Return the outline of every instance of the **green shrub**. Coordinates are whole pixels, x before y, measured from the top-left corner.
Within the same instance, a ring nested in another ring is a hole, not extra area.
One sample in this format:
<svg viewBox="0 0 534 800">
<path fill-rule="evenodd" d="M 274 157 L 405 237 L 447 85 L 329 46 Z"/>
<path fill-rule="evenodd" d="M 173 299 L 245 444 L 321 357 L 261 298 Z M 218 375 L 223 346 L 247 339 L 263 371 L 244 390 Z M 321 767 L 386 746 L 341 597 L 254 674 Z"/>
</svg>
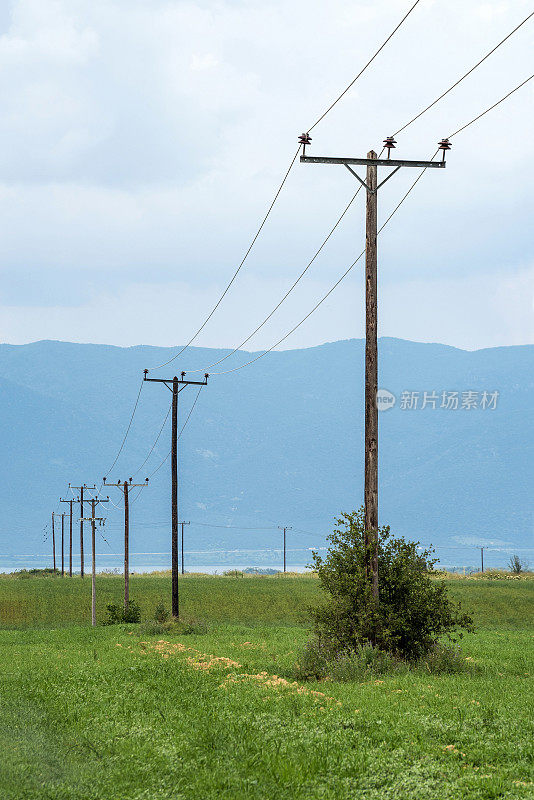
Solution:
<svg viewBox="0 0 534 800">
<path fill-rule="evenodd" d="M 165 623 L 168 621 L 170 614 L 165 608 L 164 604 L 161 599 L 157 604 L 155 608 L 154 616 L 154 620 L 158 623 Z"/>
<path fill-rule="evenodd" d="M 379 676 L 404 674 L 411 670 L 422 671 L 431 674 L 464 672 L 477 669 L 476 665 L 465 659 L 459 647 L 438 643 L 419 659 L 411 662 L 368 644 L 359 646 L 352 650 L 336 650 L 332 643 L 314 637 L 305 646 L 295 667 L 295 676 L 297 680 L 320 680 L 329 679 L 345 682 L 357 680 L 367 680 Z"/>
<path fill-rule="evenodd" d="M 519 575 L 524 572 L 528 570 L 529 564 L 525 561 L 520 558 L 516 553 L 509 559 L 509 568 L 510 572 L 515 575 Z"/>
<path fill-rule="evenodd" d="M 114 604 L 107 604 L 107 617 L 103 624 L 108 625 L 130 623 L 139 623 L 141 619 L 141 611 L 139 606 L 134 601 L 130 601 L 127 610 L 122 605 Z"/>
<path fill-rule="evenodd" d="M 341 650 L 330 640 L 315 637 L 308 641 L 300 655 L 296 668 L 296 676 L 297 680 L 322 679 L 328 678 L 340 681 L 348 681 L 406 670 L 406 664 L 385 651 L 373 647 L 369 644 L 358 646 L 354 649 Z"/>
<path fill-rule="evenodd" d="M 321 586 L 330 595 L 322 606 L 311 610 L 317 638 L 338 653 L 359 652 L 359 648 L 370 644 L 401 659 L 415 660 L 430 652 L 436 645 L 440 636 L 445 635 L 451 639 L 455 630 L 462 637 L 461 629 L 472 630 L 472 619 L 448 597 L 446 585 L 431 579 L 435 562 L 431 549 L 421 549 L 418 543 L 392 537 L 388 525 L 378 529 L 379 601 L 375 602 L 366 570 L 370 554 L 364 539 L 364 509 L 349 514 L 345 512 L 337 522 L 339 527 L 328 537 L 331 544 L 327 555 L 324 559 L 314 552 L 312 558 Z"/>
</svg>

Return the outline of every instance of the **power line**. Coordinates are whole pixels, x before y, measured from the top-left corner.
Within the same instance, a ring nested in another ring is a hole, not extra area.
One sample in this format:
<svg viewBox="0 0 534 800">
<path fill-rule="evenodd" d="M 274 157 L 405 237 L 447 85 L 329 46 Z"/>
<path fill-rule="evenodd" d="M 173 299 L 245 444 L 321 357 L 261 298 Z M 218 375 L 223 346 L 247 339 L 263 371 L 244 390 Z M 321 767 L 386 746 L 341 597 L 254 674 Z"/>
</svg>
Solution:
<svg viewBox="0 0 534 800">
<path fill-rule="evenodd" d="M 300 151 L 300 145 L 295 153 L 269 207 L 244 256 L 226 287 L 218 300 L 204 321 L 187 343 L 173 356 L 168 361 L 151 368 L 154 369 L 159 369 L 169 364 L 182 354 L 196 339 L 216 311 L 232 285 L 248 257 L 266 222 L 283 188 Z"/>
<path fill-rule="evenodd" d="M 314 262 L 341 222 L 361 188 L 360 186 L 356 193 L 352 198 L 312 258 L 279 302 L 253 332 L 234 349 L 217 361 L 210 364 L 203 369 L 188 370 L 190 372 L 199 372 L 210 369 L 226 360 L 237 352 L 265 325 L 296 287 Z M 396 136 L 406 129 L 447 95 L 472 73 L 534 15 L 534 11 L 496 45 L 481 59 L 444 92 L 440 95 L 401 128 L 392 135 Z M 521 87 L 516 87 L 510 94 Z M 340 95 L 339 99 L 344 95 Z"/>
<path fill-rule="evenodd" d="M 200 395 L 201 391 L 203 387 L 200 387 L 187 417 L 179 433 L 177 438 L 180 439 L 187 425 L 195 407 Z M 150 473 L 149 478 L 150 479 L 158 472 L 168 459 L 171 454 L 170 449 L 167 454 L 157 467 Z M 136 497 L 134 500 L 138 498 Z"/>
<path fill-rule="evenodd" d="M 352 81 L 348 85 L 343 91 L 326 110 L 313 124 L 307 131 L 309 133 L 318 125 L 342 98 L 347 93 L 375 59 L 399 29 L 421 0 L 417 0 L 415 2 L 390 34 Z"/>
<path fill-rule="evenodd" d="M 132 473 L 132 477 L 135 477 L 141 470 L 147 462 L 155 448 L 160 437 L 162 433 L 171 411 L 172 406 L 172 402 L 171 402 L 168 409 L 162 424 L 156 438 L 153 444 L 144 461 L 136 471 Z"/>
<path fill-rule="evenodd" d="M 300 144 L 280 184 L 271 203 L 244 256 L 223 292 L 204 321 L 185 345 L 174 355 L 166 361 L 152 368 L 157 369 L 164 367 L 176 359 L 193 343 L 209 321 L 219 306 L 229 290 L 247 259 L 265 224 L 283 188 L 300 151 Z M 308 133 L 316 127 L 350 89 L 367 69 L 395 34 L 415 8 L 421 0 L 417 0 L 408 11 L 390 34 L 352 81 L 336 99 L 310 127 Z"/>
<path fill-rule="evenodd" d="M 494 104 L 485 110 L 460 128 L 448 137 L 449 139 L 455 136 L 459 133 L 464 130 L 496 107 L 505 100 L 531 80 L 534 78 L 534 74 L 533 74 L 509 92 Z"/>
<path fill-rule="evenodd" d="M 264 531 L 277 530 L 277 527 L 245 527 L 239 526 L 225 525 L 206 523 L 191 521 L 191 524 L 200 526 L 205 527 L 223 529 L 237 530 L 246 532 L 251 531 Z"/>
<path fill-rule="evenodd" d="M 397 131 L 392 136 L 396 136 L 403 131 L 435 105 L 455 88 L 466 78 L 473 72 L 487 59 L 534 15 L 533 11 L 518 25 L 509 33 L 481 59 L 452 85 L 431 103 Z"/>
<path fill-rule="evenodd" d="M 304 318 L 287 333 L 273 345 L 268 349 L 241 365 L 230 370 L 212 373 L 214 375 L 225 375 L 239 370 L 250 365 L 263 357 L 273 350 L 284 341 L 306 321 L 334 291 L 364 255 L 365 251 L 364 249 L 355 260 L 348 268 L 331 288 L 318 302 Z M 457 130 L 455 133 L 448 137 L 449 139 L 465 129 L 501 103 L 529 81 L 534 78 L 533 74 L 491 106 L 469 122 Z M 400 201 L 379 229 L 377 234 L 381 233 L 384 228 L 389 222 L 412 191 L 426 170 L 426 166 L 417 177 Z M 434 159 L 438 151 L 436 151 L 430 160 Z"/>
<path fill-rule="evenodd" d="M 226 360 L 237 352 L 265 325 L 296 287 L 312 265 L 327 243 L 339 225 L 354 201 L 361 190 L 361 186 L 356 191 L 328 234 L 323 240 L 321 244 L 300 274 L 278 303 L 252 333 L 230 352 L 217 361 L 210 364 L 204 369 L 198 369 L 186 371 L 187 372 L 201 372 L 206 371 Z"/>
<path fill-rule="evenodd" d="M 117 462 L 120 455 L 123 449 L 130 430 L 136 412 L 140 397 L 143 386 L 143 381 L 142 379 L 137 396 L 131 415 L 128 425 L 121 444 L 116 456 L 114 460 L 109 469 L 105 473 L 106 477 L 107 477 Z"/>
</svg>

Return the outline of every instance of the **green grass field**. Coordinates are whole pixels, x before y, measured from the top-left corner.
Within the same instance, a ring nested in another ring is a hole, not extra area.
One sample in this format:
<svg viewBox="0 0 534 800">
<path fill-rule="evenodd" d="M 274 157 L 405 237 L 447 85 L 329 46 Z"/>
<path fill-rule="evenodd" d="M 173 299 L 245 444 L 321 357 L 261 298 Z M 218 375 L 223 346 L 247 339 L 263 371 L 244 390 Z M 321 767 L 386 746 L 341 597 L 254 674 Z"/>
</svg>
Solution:
<svg viewBox="0 0 534 800">
<path fill-rule="evenodd" d="M 271 800 L 434 798 L 534 798 L 532 650 L 534 580 L 448 580 L 451 591 L 473 614 L 478 631 L 462 640 L 468 671 L 455 674 L 426 674 L 422 671 L 376 677 L 352 683 L 323 682 L 297 683 L 294 676 L 299 651 L 308 636 L 305 607 L 319 596 L 318 582 L 311 577 L 219 578 L 188 576 L 180 583 L 183 612 L 208 623 L 207 633 L 190 635 L 146 635 L 138 625 L 89 628 L 90 580 L 0 577 L 0 797 L 4 800 L 68 798 L 72 800 L 263 798 Z M 147 618 L 161 597 L 168 601 L 169 576 L 133 576 L 131 590 Z M 108 601 L 120 601 L 122 585 L 119 577 L 100 577 L 98 584 L 100 614 Z"/>
</svg>

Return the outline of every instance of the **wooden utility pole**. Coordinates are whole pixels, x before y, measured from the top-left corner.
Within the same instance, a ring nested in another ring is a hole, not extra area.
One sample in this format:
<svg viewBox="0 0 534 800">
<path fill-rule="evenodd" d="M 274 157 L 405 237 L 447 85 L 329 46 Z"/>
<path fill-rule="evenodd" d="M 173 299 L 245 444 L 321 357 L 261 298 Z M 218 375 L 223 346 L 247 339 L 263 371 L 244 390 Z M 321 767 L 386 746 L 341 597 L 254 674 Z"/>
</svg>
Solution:
<svg viewBox="0 0 534 800">
<path fill-rule="evenodd" d="M 56 559 L 55 536 L 55 512 L 52 512 L 52 535 L 53 557 L 53 570 L 55 574 L 56 572 Z"/>
<path fill-rule="evenodd" d="M 64 523 L 65 513 L 62 513 L 61 516 L 61 577 L 64 577 Z"/>
<path fill-rule="evenodd" d="M 81 519 L 91 522 L 92 563 L 91 598 L 91 618 L 92 626 L 96 626 L 96 540 L 96 522 L 101 525 L 105 523 L 105 518 L 101 517 L 96 518 L 96 505 L 104 502 L 108 502 L 109 498 L 105 499 L 91 498 L 91 517 Z"/>
<path fill-rule="evenodd" d="M 84 544 L 83 527 L 84 505 L 84 486 L 81 486 L 80 489 L 80 576 L 83 580 L 84 576 Z"/>
<path fill-rule="evenodd" d="M 181 529 L 181 572 L 183 576 L 185 574 L 184 551 L 184 526 L 190 524 L 190 522 L 180 521 Z"/>
<path fill-rule="evenodd" d="M 181 380 L 176 375 L 172 379 L 154 378 L 147 378 L 148 370 L 144 370 L 144 381 L 156 382 L 165 384 L 172 393 L 171 436 L 171 479 L 172 483 L 171 490 L 171 608 L 173 617 L 179 618 L 179 596 L 178 577 L 179 573 L 178 558 L 178 462 L 177 457 L 178 423 L 177 417 L 178 405 L 178 394 L 189 385 L 203 386 L 207 385 L 208 373 L 204 377 L 204 381 L 185 381 L 185 372 L 181 372 Z"/>
<path fill-rule="evenodd" d="M 365 368 L 365 396 L 364 495 L 366 544 L 370 559 L 370 572 L 374 597 L 378 599 L 378 416 L 378 410 L 376 400 L 378 385 L 377 301 L 377 166 L 371 163 L 367 165 L 366 220 L 366 315 Z M 376 161 L 377 155 L 373 150 L 366 155 L 371 162 Z"/>
<path fill-rule="evenodd" d="M 483 552 L 484 554 L 484 547 L 480 547 L 481 559 L 481 572 L 484 573 L 484 557 Z"/>
<path fill-rule="evenodd" d="M 84 543 L 83 532 L 84 510 L 84 502 L 91 502 L 90 499 L 84 499 L 84 490 L 96 490 L 96 486 L 87 486 L 86 484 L 76 487 L 69 484 L 69 488 L 79 490 L 79 498 L 75 501 L 80 503 L 80 573 L 82 580 L 84 577 Z"/>
<path fill-rule="evenodd" d="M 136 484 L 132 484 L 132 478 L 122 483 L 118 481 L 114 484 L 110 484 L 106 482 L 105 476 L 102 483 L 107 487 L 113 486 L 122 490 L 124 498 L 124 608 L 127 610 L 129 606 L 129 504 L 129 493 L 132 488 L 139 487 L 144 487 L 148 485 L 149 478 L 146 478 L 144 483 Z"/>
<path fill-rule="evenodd" d="M 171 437 L 171 474 L 172 478 L 171 493 L 171 607 L 173 616 L 179 619 L 179 597 L 178 574 L 178 477 L 177 454 L 177 416 L 178 394 L 178 379 L 175 375 L 172 382 L 172 415 L 171 424 L 172 428 Z"/>
<path fill-rule="evenodd" d="M 283 530 L 283 572 L 286 573 L 286 531 L 288 530 L 292 530 L 292 527 L 288 526 L 278 526 L 279 530 Z"/>
<path fill-rule="evenodd" d="M 312 142 L 309 134 L 305 133 L 298 138 L 303 147 L 300 162 L 344 165 L 366 190 L 366 337 L 365 360 L 365 443 L 364 476 L 365 540 L 368 556 L 367 571 L 375 601 L 379 599 L 378 548 L 378 413 L 377 401 L 378 379 L 377 312 L 377 192 L 384 183 L 402 167 L 445 168 L 445 153 L 451 146 L 447 138 L 438 143 L 442 154 L 442 161 L 409 161 L 389 158 L 396 143 L 393 137 L 387 137 L 383 145 L 389 157 L 382 159 L 373 151 L 369 151 L 366 158 L 324 157 L 306 156 L 306 146 Z M 377 173 L 378 166 L 393 167 L 392 171 L 379 183 Z M 350 165 L 366 166 L 367 170 L 365 182 Z"/>
<path fill-rule="evenodd" d="M 73 534 L 73 503 L 80 502 L 81 508 L 83 508 L 83 503 L 88 501 L 71 498 L 69 499 L 60 499 L 60 502 L 69 504 L 70 511 L 69 518 L 69 577 L 72 577 L 72 556 Z M 82 566 L 82 574 L 83 572 L 83 549 L 82 550 L 81 560 Z M 83 535 L 81 536 L 81 544 L 83 548 Z M 82 492 L 83 488 L 81 486 L 81 498 L 83 496 Z M 82 530 L 82 523 L 80 523 L 80 527 Z M 80 488 L 80 487 L 70 487 L 73 488 Z M 81 515 L 83 517 L 83 511 Z"/>
<path fill-rule="evenodd" d="M 72 577 L 72 545 L 73 523 L 73 511 L 72 507 L 74 501 L 70 500 L 69 531 L 69 577 Z"/>
</svg>

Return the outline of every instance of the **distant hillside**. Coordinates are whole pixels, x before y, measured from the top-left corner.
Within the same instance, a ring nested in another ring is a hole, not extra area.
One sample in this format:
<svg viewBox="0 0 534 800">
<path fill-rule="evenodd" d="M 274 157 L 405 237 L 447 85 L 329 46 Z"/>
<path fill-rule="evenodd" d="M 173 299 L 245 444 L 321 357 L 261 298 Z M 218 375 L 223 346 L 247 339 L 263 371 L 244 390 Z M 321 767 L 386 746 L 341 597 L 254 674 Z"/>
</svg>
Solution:
<svg viewBox="0 0 534 800">
<path fill-rule="evenodd" d="M 361 505 L 363 476 L 363 341 L 351 339 L 306 349 L 272 353 L 245 370 L 210 378 L 180 442 L 180 515 L 195 522 L 188 531 L 188 547 L 199 552 L 190 563 L 222 563 L 202 551 L 280 546 L 279 532 L 250 529 L 287 524 L 301 531 L 292 533 L 290 550 L 321 544 L 337 513 Z M 380 414 L 380 518 L 397 532 L 435 544 L 446 557 L 451 548 L 490 544 L 524 548 L 533 547 L 533 423 L 534 346 L 507 347 L 468 352 L 450 347 L 385 338 L 380 341 L 380 386 L 397 395 L 396 407 Z M 172 349 L 141 346 L 129 348 L 44 341 L 22 346 L 0 345 L 0 408 L 3 424 L 3 454 L 0 487 L 0 548 L 2 555 L 43 552 L 42 529 L 67 483 L 99 482 L 109 467 L 120 444 L 144 370 L 169 359 Z M 133 549 L 140 552 L 169 551 L 169 466 L 165 464 L 132 510 Z M 171 397 L 163 385 L 145 384 L 130 436 L 110 479 L 129 477 L 143 461 L 163 421 Z M 442 391 L 475 392 L 500 392 L 496 409 L 440 409 Z M 178 361 L 152 374 L 170 376 L 182 369 L 202 368 L 229 351 L 190 348 Z M 401 392 L 420 392 L 437 392 L 437 408 L 402 409 Z M 151 472 L 168 451 L 170 432 L 167 428 L 138 480 Z M 120 514 L 111 506 L 106 536 L 115 552 L 120 546 Z M 190 388 L 180 395 L 180 415 L 183 422 L 196 393 Z M 250 357 L 241 352 L 224 363 L 234 367 Z M 289 563 L 305 563 L 307 553 L 289 553 Z M 207 524 L 249 529 L 226 531 Z M 254 564 L 261 559 L 251 554 L 245 561 Z"/>
</svg>

